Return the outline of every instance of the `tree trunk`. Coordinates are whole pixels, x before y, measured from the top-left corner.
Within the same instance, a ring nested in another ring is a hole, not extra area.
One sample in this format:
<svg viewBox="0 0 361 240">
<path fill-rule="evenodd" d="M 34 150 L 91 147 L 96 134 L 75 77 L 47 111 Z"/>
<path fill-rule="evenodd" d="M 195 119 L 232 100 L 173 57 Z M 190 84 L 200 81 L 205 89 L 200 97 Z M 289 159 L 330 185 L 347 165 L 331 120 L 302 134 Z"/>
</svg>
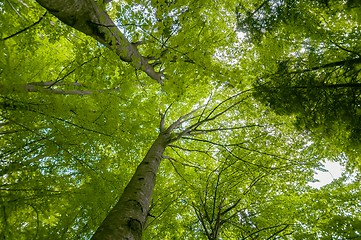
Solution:
<svg viewBox="0 0 361 240">
<path fill-rule="evenodd" d="M 92 37 L 112 50 L 114 50 L 116 53 L 123 61 L 128 62 L 134 67 L 145 72 L 149 76 L 163 85 L 163 74 L 155 71 L 153 67 L 148 63 L 148 59 L 140 54 L 136 46 L 130 43 L 121 31 L 117 27 L 104 9 L 93 0 L 36 0 L 37 2 L 64 23 Z"/>
<path fill-rule="evenodd" d="M 163 155 L 164 150 L 170 141 L 170 135 L 167 131 L 160 134 L 151 147 L 142 162 L 141 162 L 132 178 L 126 187 L 122 195 L 117 203 L 109 213 L 92 238 L 92 240 L 140 240 L 142 237 L 142 233 L 148 213 L 153 190 L 155 185 L 157 171 Z"/>
</svg>

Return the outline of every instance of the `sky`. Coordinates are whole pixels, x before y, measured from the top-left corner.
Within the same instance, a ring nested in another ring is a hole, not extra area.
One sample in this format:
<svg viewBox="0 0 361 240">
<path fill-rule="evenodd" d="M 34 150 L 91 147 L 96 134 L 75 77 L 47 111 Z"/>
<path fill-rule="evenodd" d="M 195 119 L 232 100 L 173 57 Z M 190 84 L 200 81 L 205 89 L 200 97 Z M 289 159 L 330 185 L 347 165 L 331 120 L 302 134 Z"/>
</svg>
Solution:
<svg viewBox="0 0 361 240">
<path fill-rule="evenodd" d="M 339 163 L 330 161 L 325 161 L 324 164 L 325 167 L 323 168 L 327 170 L 327 172 L 318 171 L 314 171 L 316 172 L 314 178 L 318 180 L 319 180 L 319 182 L 309 183 L 310 186 L 316 188 L 321 188 L 321 187 L 330 183 L 335 179 L 341 177 L 342 173 L 344 170 L 344 169 Z"/>
</svg>

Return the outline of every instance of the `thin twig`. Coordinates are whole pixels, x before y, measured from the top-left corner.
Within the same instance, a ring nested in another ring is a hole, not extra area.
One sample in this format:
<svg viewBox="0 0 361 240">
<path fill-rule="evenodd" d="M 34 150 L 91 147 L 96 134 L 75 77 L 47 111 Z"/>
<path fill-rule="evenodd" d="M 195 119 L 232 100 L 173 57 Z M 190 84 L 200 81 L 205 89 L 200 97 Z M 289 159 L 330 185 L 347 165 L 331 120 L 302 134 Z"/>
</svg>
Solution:
<svg viewBox="0 0 361 240">
<path fill-rule="evenodd" d="M 2 39 L 0 40 L 4 41 L 9 39 L 15 36 L 16 36 L 21 33 L 28 30 L 41 22 L 44 17 L 46 16 L 47 12 L 45 12 L 39 19 L 39 20 L 30 25 L 31 26 L 26 27 L 23 29 L 13 34 L 12 34 L 9 36 Z"/>
</svg>

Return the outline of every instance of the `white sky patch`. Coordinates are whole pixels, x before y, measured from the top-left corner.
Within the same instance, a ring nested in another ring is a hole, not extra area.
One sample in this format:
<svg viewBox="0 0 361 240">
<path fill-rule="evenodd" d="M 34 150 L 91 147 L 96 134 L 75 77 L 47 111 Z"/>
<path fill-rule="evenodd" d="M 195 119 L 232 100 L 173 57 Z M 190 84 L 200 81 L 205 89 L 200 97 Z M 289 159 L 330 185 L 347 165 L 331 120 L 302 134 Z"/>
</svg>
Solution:
<svg viewBox="0 0 361 240">
<path fill-rule="evenodd" d="M 310 184 L 308 185 L 314 188 L 320 188 L 330 183 L 334 180 L 340 178 L 342 174 L 344 171 L 344 167 L 339 164 L 339 163 L 327 160 L 323 163 L 324 165 L 324 169 L 326 170 L 325 172 L 317 170 L 315 172 L 314 178 L 319 181 L 317 182 L 308 183 Z"/>
<path fill-rule="evenodd" d="M 237 37 L 241 42 L 245 40 L 247 35 L 247 34 L 241 31 L 237 31 Z"/>
</svg>

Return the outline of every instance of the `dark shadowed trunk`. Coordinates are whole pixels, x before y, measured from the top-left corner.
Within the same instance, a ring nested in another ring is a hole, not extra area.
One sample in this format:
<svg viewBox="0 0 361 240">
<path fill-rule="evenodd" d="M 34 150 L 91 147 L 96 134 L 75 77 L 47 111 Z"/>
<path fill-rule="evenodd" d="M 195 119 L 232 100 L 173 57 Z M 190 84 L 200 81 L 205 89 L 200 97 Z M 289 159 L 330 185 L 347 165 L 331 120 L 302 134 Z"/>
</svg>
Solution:
<svg viewBox="0 0 361 240">
<path fill-rule="evenodd" d="M 155 184 L 157 171 L 163 155 L 164 150 L 170 141 L 170 134 L 166 132 L 160 134 L 151 147 L 142 162 L 141 162 L 132 178 L 126 187 L 122 195 L 117 203 L 109 213 L 92 238 L 92 240 L 138 240 L 142 238 L 142 233 L 148 213 L 152 194 Z"/>
</svg>

